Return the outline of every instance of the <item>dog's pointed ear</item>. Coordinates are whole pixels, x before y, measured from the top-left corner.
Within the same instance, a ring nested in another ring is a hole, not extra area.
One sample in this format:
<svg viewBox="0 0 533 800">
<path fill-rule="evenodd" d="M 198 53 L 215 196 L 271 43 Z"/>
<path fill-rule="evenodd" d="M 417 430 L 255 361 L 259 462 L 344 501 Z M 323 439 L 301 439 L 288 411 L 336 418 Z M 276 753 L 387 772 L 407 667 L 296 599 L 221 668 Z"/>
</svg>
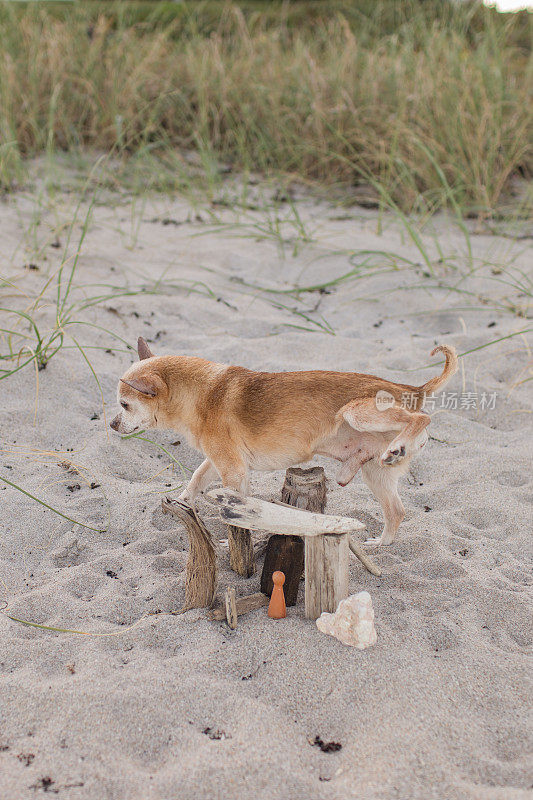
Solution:
<svg viewBox="0 0 533 800">
<path fill-rule="evenodd" d="M 140 360 L 144 360 L 150 358 L 155 356 L 151 351 L 146 341 L 143 337 L 139 337 L 138 340 L 137 346 L 139 358 Z"/>
<path fill-rule="evenodd" d="M 147 376 L 149 377 L 136 378 L 129 380 L 120 379 L 122 383 L 127 385 L 144 395 L 152 397 L 156 397 L 158 393 L 160 393 L 164 385 L 162 380 L 157 376 Z"/>
</svg>

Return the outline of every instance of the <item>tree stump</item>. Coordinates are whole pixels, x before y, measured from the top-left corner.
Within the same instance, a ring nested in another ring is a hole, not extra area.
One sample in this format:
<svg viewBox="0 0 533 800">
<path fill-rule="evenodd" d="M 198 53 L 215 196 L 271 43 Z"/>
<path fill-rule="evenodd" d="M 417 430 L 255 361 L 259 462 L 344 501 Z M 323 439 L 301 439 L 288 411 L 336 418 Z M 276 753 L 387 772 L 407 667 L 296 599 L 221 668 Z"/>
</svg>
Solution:
<svg viewBox="0 0 533 800">
<path fill-rule="evenodd" d="M 248 578 L 252 576 L 255 572 L 255 561 L 253 545 L 251 533 L 249 530 L 228 525 L 228 539 L 230 563 L 231 569 L 241 576 Z"/>
<path fill-rule="evenodd" d="M 284 572 L 286 578 L 284 588 L 286 606 L 296 606 L 299 584 L 304 571 L 305 547 L 302 537 L 273 534 L 268 541 L 261 579 L 261 591 L 269 597 L 273 589 L 272 573 L 276 571 Z M 282 492 L 282 502 L 300 509 L 324 514 L 326 503 L 326 486 L 323 468 L 315 467 L 310 469 L 292 468 L 287 469 Z"/>
</svg>

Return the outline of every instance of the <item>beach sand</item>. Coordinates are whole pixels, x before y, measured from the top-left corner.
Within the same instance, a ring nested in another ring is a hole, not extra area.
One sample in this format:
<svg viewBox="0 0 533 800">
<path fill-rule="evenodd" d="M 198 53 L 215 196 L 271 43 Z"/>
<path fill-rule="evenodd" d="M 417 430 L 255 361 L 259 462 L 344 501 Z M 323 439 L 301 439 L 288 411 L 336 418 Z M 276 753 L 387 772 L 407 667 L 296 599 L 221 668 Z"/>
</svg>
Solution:
<svg viewBox="0 0 533 800">
<path fill-rule="evenodd" d="M 242 617 L 235 632 L 196 609 L 176 616 L 183 604 L 187 540 L 184 530 L 160 510 L 162 496 L 177 496 L 182 477 L 161 445 L 190 473 L 202 459 L 172 432 L 145 432 L 146 439 L 123 440 L 105 425 L 115 413 L 116 381 L 136 356 L 102 329 L 77 324 L 68 328 L 64 347 L 37 376 L 31 364 L 0 383 L 1 475 L 76 520 L 106 532 L 95 532 L 64 519 L 0 482 L 0 578 L 7 609 L 0 617 L 0 798 L 18 800 L 54 793 L 70 800 L 218 799 L 261 800 L 389 800 L 520 800 L 531 797 L 531 728 L 528 723 L 531 666 L 531 401 L 526 338 L 518 335 L 467 355 L 446 391 L 450 407 L 433 410 L 429 442 L 401 483 L 406 518 L 393 545 L 372 551 L 384 574 L 374 578 L 353 558 L 350 564 L 350 592 L 369 591 L 374 604 L 378 642 L 361 652 L 322 634 L 303 615 L 303 583 L 298 604 L 283 621 L 269 620 L 264 608 Z M 107 194 L 95 205 L 79 258 L 75 280 L 77 298 L 113 292 L 108 287 L 129 287 L 133 294 L 102 301 L 76 318 L 113 331 L 133 346 L 142 334 L 156 353 L 188 354 L 263 370 L 328 369 L 374 373 L 399 382 L 422 383 L 442 369 L 428 355 L 437 343 L 451 343 L 462 353 L 531 326 L 506 306 L 524 304 L 500 265 L 529 269 L 528 241 L 482 233 L 469 221 L 476 272 L 470 275 L 464 235 L 443 216 L 422 236 L 435 277 L 399 220 L 371 209 L 341 209 L 298 195 L 294 207 L 308 235 L 302 235 L 290 204 L 281 206 L 283 245 L 261 212 L 216 208 L 218 222 L 181 199 L 158 197 L 143 201 Z M 9 195 L 0 204 L 2 274 L 14 284 L 3 288 L 3 307 L 26 308 L 59 266 L 76 202 L 73 194 L 59 192 L 37 218 L 31 196 Z M 336 464 L 319 458 L 328 478 L 328 512 L 361 518 L 371 536 L 380 534 L 381 507 L 358 476 L 345 489 L 336 485 Z M 218 544 L 220 593 L 230 584 L 242 595 L 259 590 L 259 573 L 246 581 L 229 571 L 226 531 L 203 499 L 198 508 Z M 254 473 L 251 491 L 264 499 L 279 498 L 284 473 Z M 355 269 L 359 277 L 298 297 L 264 291 L 322 284 Z M 6 613 L 21 620 L 94 634 L 53 633 L 8 620 Z M 53 291 L 40 313 L 44 328 L 54 323 Z M 82 204 L 69 249 L 75 253 L 87 205 Z M 81 344 L 119 350 L 86 349 L 100 386 L 71 337 Z M 459 271 L 439 263 L 436 239 Z M 343 745 L 335 752 L 323 752 L 314 738 Z M 387 259 L 366 251 L 397 253 L 395 270 Z"/>
</svg>

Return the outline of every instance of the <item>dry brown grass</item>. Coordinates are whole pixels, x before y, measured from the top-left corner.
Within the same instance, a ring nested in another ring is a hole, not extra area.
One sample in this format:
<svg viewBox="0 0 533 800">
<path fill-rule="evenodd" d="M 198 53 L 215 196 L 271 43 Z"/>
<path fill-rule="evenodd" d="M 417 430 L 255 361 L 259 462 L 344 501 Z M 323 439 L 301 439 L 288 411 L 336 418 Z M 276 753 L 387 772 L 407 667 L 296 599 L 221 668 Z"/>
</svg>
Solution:
<svg viewBox="0 0 533 800">
<path fill-rule="evenodd" d="M 495 207 L 513 174 L 527 174 L 531 165 L 531 62 L 526 48 L 515 46 L 511 26 L 495 25 L 488 13 L 485 25 L 474 38 L 465 18 L 464 25 L 436 18 L 422 28 L 416 17 L 396 33 L 376 34 L 372 28 L 355 30 L 342 14 L 323 14 L 313 26 L 288 27 L 281 11 L 277 27 L 270 12 L 247 20 L 237 5 L 227 4 L 210 33 L 192 33 L 193 26 L 184 31 L 182 17 L 164 25 L 128 24 L 98 4 L 99 13 L 90 17 L 79 5 L 58 17 L 45 8 L 0 7 L 0 38 L 5 43 L 0 58 L 0 180 L 7 184 L 25 156 L 58 149 L 75 150 L 89 146 L 107 151 L 164 153 L 168 149 L 193 148 L 210 157 L 225 159 L 237 168 L 288 173 L 303 179 L 330 184 L 375 180 L 406 209 L 433 207 L 450 200 L 486 213 Z"/>
</svg>

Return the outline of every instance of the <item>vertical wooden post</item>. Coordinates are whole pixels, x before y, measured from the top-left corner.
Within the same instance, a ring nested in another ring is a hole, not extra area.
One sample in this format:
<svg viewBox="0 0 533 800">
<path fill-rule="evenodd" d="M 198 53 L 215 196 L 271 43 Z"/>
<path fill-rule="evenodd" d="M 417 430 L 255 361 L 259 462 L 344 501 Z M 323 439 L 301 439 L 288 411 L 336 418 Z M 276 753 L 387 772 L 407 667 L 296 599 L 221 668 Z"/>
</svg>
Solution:
<svg viewBox="0 0 533 800">
<path fill-rule="evenodd" d="M 282 535 L 274 534 L 269 538 L 265 554 L 265 558 L 261 578 L 261 591 L 270 598 L 273 590 L 273 583 L 272 576 L 275 571 L 282 571 L 286 576 L 285 586 L 284 586 L 286 605 L 291 606 L 296 605 L 300 581 L 304 571 L 304 543 L 301 537 L 294 535 Z"/>
<path fill-rule="evenodd" d="M 323 611 L 332 612 L 336 611 L 339 602 L 348 596 L 349 537 L 349 533 L 340 535 L 325 535 L 305 538 L 305 616 L 309 619 L 317 619 Z"/>
<path fill-rule="evenodd" d="M 232 587 L 227 587 L 225 594 L 225 607 L 227 623 L 230 629 L 234 630 L 237 626 L 237 616 L 238 618 L 236 603 L 236 598 L 235 589 Z"/>
<path fill-rule="evenodd" d="M 252 538 L 249 530 L 228 525 L 228 538 L 230 562 L 231 569 L 240 575 L 247 578 L 252 576 L 255 572 L 255 562 Z"/>
<path fill-rule="evenodd" d="M 291 607 L 296 604 L 300 580 L 304 571 L 304 542 L 300 536 L 283 536 L 274 534 L 270 538 L 267 546 L 261 580 L 261 591 L 269 597 L 273 589 L 272 574 L 276 571 L 282 571 L 286 577 L 284 588 L 286 605 Z M 326 506 L 326 486 L 323 468 L 315 467 L 310 469 L 292 468 L 287 469 L 282 492 L 282 501 L 297 508 L 313 512 L 323 513 Z"/>
</svg>

